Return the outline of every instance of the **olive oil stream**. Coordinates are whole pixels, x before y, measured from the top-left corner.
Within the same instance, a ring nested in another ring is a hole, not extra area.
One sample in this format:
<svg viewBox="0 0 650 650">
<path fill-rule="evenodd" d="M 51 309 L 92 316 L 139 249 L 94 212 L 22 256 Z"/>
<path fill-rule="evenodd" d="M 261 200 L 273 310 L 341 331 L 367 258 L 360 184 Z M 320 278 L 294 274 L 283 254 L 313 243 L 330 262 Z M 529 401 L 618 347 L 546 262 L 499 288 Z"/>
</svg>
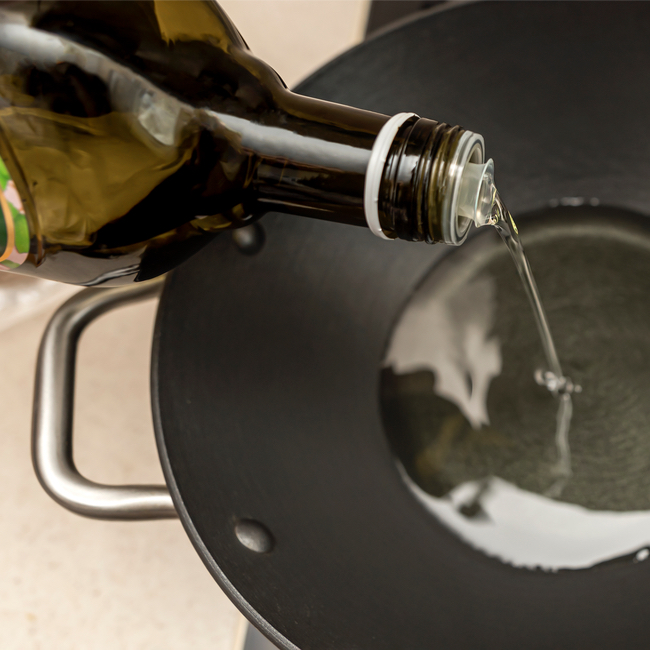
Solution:
<svg viewBox="0 0 650 650">
<path fill-rule="evenodd" d="M 492 209 L 489 221 L 495 228 L 506 245 L 513 260 L 532 308 L 544 351 L 548 368 L 535 370 L 535 379 L 538 384 L 547 388 L 558 401 L 555 442 L 558 456 L 553 471 L 556 480 L 545 493 L 548 497 L 559 497 L 572 474 L 571 453 L 569 438 L 570 427 L 573 411 L 573 393 L 581 393 L 582 387 L 575 384 L 563 373 L 548 321 L 534 277 L 514 220 L 495 189 Z"/>
</svg>

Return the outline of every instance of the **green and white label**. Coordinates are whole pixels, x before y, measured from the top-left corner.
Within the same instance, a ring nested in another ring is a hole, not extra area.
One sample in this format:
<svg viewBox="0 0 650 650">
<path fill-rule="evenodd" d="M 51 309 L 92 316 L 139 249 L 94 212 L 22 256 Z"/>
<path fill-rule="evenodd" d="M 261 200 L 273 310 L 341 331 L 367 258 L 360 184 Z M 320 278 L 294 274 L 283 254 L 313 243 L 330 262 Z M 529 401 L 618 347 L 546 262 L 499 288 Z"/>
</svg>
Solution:
<svg viewBox="0 0 650 650">
<path fill-rule="evenodd" d="M 0 221 L 0 269 L 12 269 L 21 265 L 28 256 L 30 235 L 23 205 L 15 184 L 10 175 L 1 157 L 0 159 L 0 205 L 2 217 Z"/>
</svg>

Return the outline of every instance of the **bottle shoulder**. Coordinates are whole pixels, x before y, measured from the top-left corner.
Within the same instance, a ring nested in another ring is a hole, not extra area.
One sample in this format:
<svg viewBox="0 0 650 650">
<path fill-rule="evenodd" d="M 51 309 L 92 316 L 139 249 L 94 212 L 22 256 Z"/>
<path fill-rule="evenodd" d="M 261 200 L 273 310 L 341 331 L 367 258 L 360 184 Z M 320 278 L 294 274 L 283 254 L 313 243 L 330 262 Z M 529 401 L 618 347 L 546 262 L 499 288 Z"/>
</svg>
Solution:
<svg viewBox="0 0 650 650">
<path fill-rule="evenodd" d="M 62 2 L 31 2 L 11 3 L 19 6 L 14 8 L 3 5 L 0 11 L 33 29 L 88 48 L 133 71 L 172 96 L 198 107 L 214 108 L 228 100 L 255 108 L 268 108 L 274 104 L 274 95 L 285 89 L 284 84 L 272 68 L 252 55 L 241 36 L 220 7 L 215 2 L 188 2 L 173 0 L 132 0 L 128 2 L 91 2 L 68 0 Z"/>
</svg>

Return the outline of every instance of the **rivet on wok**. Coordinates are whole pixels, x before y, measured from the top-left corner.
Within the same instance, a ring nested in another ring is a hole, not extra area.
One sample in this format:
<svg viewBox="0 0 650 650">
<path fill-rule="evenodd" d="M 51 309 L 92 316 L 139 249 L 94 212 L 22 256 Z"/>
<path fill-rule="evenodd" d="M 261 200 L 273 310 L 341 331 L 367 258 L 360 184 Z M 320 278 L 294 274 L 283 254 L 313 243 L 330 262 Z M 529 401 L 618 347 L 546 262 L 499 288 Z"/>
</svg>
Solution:
<svg viewBox="0 0 650 650">
<path fill-rule="evenodd" d="M 240 543 L 251 551 L 258 553 L 269 553 L 275 545 L 275 541 L 272 535 L 264 525 L 252 519 L 244 519 L 238 521 L 235 527 L 235 533 Z"/>
<path fill-rule="evenodd" d="M 265 234 L 263 229 L 260 224 L 255 223 L 248 226 L 236 229 L 232 231 L 232 238 L 234 243 L 241 252 L 247 255 L 256 255 L 263 248 L 265 241 Z"/>
</svg>

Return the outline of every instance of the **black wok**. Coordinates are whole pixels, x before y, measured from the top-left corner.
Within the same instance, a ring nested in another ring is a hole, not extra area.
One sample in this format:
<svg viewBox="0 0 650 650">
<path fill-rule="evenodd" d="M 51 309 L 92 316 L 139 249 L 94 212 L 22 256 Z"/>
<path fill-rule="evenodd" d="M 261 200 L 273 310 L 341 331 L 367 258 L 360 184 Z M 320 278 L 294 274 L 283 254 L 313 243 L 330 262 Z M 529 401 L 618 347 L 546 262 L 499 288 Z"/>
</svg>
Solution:
<svg viewBox="0 0 650 650">
<path fill-rule="evenodd" d="M 381 242 L 364 230 L 279 215 L 264 218 L 267 242 L 259 255 L 243 256 L 228 237 L 221 237 L 172 274 L 162 296 L 155 337 L 152 393 L 158 444 L 168 485 L 187 532 L 214 577 L 251 621 L 282 648 L 392 650 L 452 649 L 647 648 L 649 641 L 650 564 L 622 564 L 554 574 L 509 567 L 464 545 L 422 508 L 402 481 L 382 428 L 379 400 L 379 369 L 395 318 L 420 280 L 446 251 L 422 245 Z M 601 203 L 646 215 L 650 214 L 650 83 L 650 3 L 485 2 L 436 11 L 372 38 L 322 69 L 297 88 L 302 93 L 390 114 L 408 110 L 443 121 L 459 123 L 485 136 L 488 155 L 495 159 L 498 186 L 514 215 L 533 213 L 564 197 L 598 197 Z M 240 543 L 242 521 L 261 522 L 262 554 Z"/>
</svg>

